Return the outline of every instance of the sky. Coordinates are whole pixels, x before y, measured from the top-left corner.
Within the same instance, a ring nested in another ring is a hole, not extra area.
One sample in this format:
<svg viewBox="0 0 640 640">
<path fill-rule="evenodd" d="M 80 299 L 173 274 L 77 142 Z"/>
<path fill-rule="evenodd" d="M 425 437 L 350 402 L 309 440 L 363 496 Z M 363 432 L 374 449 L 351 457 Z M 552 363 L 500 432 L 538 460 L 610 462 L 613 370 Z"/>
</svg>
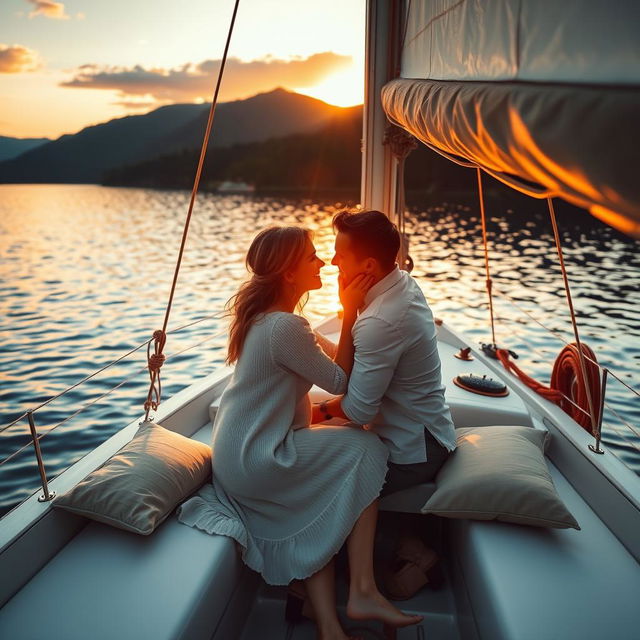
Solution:
<svg viewBox="0 0 640 640">
<path fill-rule="evenodd" d="M 210 101 L 234 6 L 234 0 L 116 0 L 0 0 L 0 135 L 22 138 L 39 137 L 55 138 L 113 118 L 144 113 L 166 104 Z M 221 89 L 220 101 L 240 99 L 279 87 L 310 95 L 340 107 L 362 103 L 363 79 L 365 0 L 241 0 Z"/>
</svg>

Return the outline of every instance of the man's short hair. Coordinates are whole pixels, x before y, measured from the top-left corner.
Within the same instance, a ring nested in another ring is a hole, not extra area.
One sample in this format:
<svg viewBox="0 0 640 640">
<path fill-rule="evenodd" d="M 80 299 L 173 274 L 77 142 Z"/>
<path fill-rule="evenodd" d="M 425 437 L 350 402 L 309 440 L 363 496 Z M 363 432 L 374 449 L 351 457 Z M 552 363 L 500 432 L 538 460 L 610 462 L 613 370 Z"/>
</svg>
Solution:
<svg viewBox="0 0 640 640">
<path fill-rule="evenodd" d="M 397 227 L 381 211 L 371 210 L 359 212 L 352 212 L 345 210 L 336 214 L 333 219 L 333 229 L 348 235 L 354 252 L 359 259 L 371 257 L 375 258 L 383 269 L 390 269 L 394 266 L 400 246 L 400 237 Z"/>
</svg>

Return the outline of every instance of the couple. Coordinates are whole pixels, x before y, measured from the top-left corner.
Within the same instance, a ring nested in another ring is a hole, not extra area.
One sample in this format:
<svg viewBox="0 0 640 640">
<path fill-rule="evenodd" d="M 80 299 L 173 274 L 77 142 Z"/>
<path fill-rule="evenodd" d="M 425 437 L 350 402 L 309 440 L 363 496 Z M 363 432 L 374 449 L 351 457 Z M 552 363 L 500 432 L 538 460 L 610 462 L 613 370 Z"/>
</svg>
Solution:
<svg viewBox="0 0 640 640">
<path fill-rule="evenodd" d="M 334 556 L 346 540 L 350 569 L 347 615 L 356 620 L 377 619 L 389 629 L 419 623 L 423 617 L 403 614 L 378 591 L 373 573 L 373 549 L 378 497 L 431 479 L 455 446 L 454 428 L 444 398 L 432 314 L 416 282 L 394 264 L 401 240 L 395 226 L 380 211 L 342 212 L 332 220 L 337 233 L 333 263 L 340 269 L 340 299 L 345 312 L 338 346 L 312 331 L 307 321 L 293 311 L 304 293 L 321 287 L 319 272 L 324 263 L 316 254 L 309 231 L 298 227 L 265 228 L 253 241 L 245 259 L 252 276 L 231 300 L 232 314 L 228 361 L 237 363 L 214 420 L 212 451 L 213 482 L 179 508 L 180 521 L 210 533 L 230 536 L 240 544 L 244 562 L 275 586 L 303 579 L 314 611 L 320 640 L 347 640 L 337 616 L 334 589 Z M 312 408 L 307 394 L 313 383 L 340 397 Z M 334 416 L 351 421 L 346 426 L 322 425 Z"/>
</svg>

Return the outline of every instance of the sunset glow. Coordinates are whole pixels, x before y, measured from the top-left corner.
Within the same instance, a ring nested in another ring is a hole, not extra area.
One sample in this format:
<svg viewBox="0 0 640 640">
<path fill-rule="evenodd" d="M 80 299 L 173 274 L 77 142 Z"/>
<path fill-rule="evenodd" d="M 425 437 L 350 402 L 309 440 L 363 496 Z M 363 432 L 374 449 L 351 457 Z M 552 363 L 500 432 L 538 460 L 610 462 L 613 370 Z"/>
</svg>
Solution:
<svg viewBox="0 0 640 640">
<path fill-rule="evenodd" d="M 0 135 L 16 137 L 55 137 L 126 115 L 145 113 L 166 104 L 202 102 L 211 99 L 234 4 L 233 0 L 192 0 L 187 12 L 180 3 L 157 3 L 150 0 L 129 1 L 71 0 L 37 6 L 27 0 L 6 0 L 0 9 L 3 28 L 0 37 Z M 365 0 L 327 0 L 322 3 L 301 3 L 296 0 L 241 0 L 220 95 L 220 101 L 239 100 L 280 87 L 318 98 L 333 105 L 348 106 L 362 103 Z"/>
<path fill-rule="evenodd" d="M 333 105 L 343 107 L 347 107 L 363 103 L 364 87 L 364 78 L 361 67 L 353 65 L 350 69 L 330 75 L 323 81 L 314 86 L 307 88 L 303 87 L 294 89 L 296 92 L 311 96 Z"/>
</svg>

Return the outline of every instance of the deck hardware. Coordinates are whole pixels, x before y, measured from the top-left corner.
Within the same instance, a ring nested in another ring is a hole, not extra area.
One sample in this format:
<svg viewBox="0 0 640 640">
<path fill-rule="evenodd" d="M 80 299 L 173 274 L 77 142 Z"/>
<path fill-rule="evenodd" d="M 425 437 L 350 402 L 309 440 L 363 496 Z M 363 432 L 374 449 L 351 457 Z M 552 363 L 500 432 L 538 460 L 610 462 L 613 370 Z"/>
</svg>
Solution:
<svg viewBox="0 0 640 640">
<path fill-rule="evenodd" d="M 595 446 L 589 443 L 588 447 L 591 451 L 597 454 L 603 454 L 606 452 L 600 448 L 601 438 L 601 433 L 605 400 L 606 384 L 609 370 L 604 367 L 601 384 L 601 398 L 596 429 L 594 436 L 596 441 Z"/>
<path fill-rule="evenodd" d="M 493 343 L 480 343 L 481 351 L 487 356 L 497 360 L 497 345 Z"/>
<path fill-rule="evenodd" d="M 470 361 L 475 360 L 474 359 L 470 352 L 471 352 L 471 348 L 469 347 L 461 347 L 459 352 L 455 354 L 455 357 L 461 360 L 468 361 Z"/>
<path fill-rule="evenodd" d="M 482 376 L 471 374 L 463 374 L 456 376 L 453 380 L 455 385 L 467 391 L 481 395 L 496 397 L 503 397 L 508 395 L 509 391 L 506 385 L 500 381 L 486 376 L 486 374 Z"/>
<path fill-rule="evenodd" d="M 30 430 L 35 452 L 42 485 L 44 493 L 38 497 L 38 502 L 47 502 L 52 500 L 56 496 L 55 492 L 49 492 L 45 469 L 35 425 L 32 411 L 28 411 L 27 414 Z"/>
<path fill-rule="evenodd" d="M 498 360 L 497 352 L 498 348 L 495 343 L 480 343 L 481 349 L 485 355 L 494 359 Z M 510 350 L 506 350 L 512 358 L 517 359 L 519 356 L 514 351 Z"/>
</svg>

